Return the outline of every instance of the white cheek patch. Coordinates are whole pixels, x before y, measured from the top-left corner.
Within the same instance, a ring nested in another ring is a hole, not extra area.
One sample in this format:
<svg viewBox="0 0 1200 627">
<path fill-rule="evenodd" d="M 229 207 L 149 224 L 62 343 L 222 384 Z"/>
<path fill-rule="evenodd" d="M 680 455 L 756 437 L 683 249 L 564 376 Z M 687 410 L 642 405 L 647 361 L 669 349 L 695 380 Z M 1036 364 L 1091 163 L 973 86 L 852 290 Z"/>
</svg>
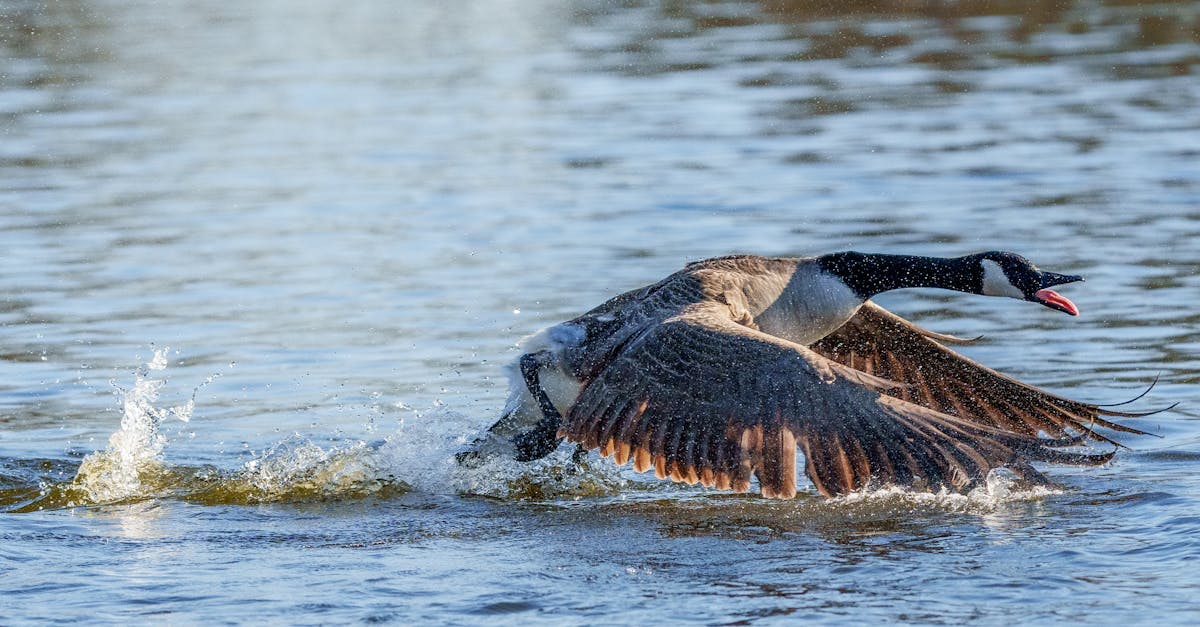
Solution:
<svg viewBox="0 0 1200 627">
<path fill-rule="evenodd" d="M 1000 265 L 996 262 L 985 258 L 981 263 L 983 271 L 982 294 L 990 296 L 998 296 L 1024 299 L 1024 294 L 1017 288 L 1011 284 Z"/>
</svg>

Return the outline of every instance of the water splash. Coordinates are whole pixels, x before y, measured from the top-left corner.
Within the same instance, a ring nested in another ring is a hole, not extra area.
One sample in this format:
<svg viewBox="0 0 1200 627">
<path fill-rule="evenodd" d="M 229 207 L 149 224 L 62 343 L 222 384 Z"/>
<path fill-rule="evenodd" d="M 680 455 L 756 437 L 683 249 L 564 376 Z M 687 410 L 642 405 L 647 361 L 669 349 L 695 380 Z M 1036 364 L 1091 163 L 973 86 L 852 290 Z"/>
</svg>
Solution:
<svg viewBox="0 0 1200 627">
<path fill-rule="evenodd" d="M 422 491 L 436 493 L 472 495 L 506 499 L 539 500 L 582 497 L 612 494 L 628 484 L 616 466 L 606 462 L 594 464 L 578 463 L 572 459 L 572 448 L 567 446 L 536 462 L 518 462 L 510 458 L 495 457 L 474 468 L 460 466 L 455 460 L 455 454 L 477 435 L 478 422 L 467 415 L 438 404 L 425 411 L 409 408 L 410 415 L 402 420 L 397 431 L 385 439 L 377 454 L 401 474 L 405 482 Z"/>
<path fill-rule="evenodd" d="M 408 485 L 398 479 L 391 470 L 381 444 L 357 441 L 345 447 L 325 449 L 300 434 L 293 434 L 275 445 L 261 457 L 249 461 L 237 472 L 225 479 L 219 486 L 225 492 L 244 497 L 231 499 L 235 502 L 262 503 L 279 502 L 300 502 L 318 500 L 340 500 L 373 496 L 383 496 L 409 490 Z"/>
<path fill-rule="evenodd" d="M 0 495 L 0 505 L 14 511 L 132 502 L 147 499 L 176 499 L 207 504 L 251 504 L 323 501 L 384 497 L 413 490 L 431 493 L 479 495 L 493 498 L 564 502 L 590 497 L 618 496 L 623 500 L 661 499 L 666 493 L 677 499 L 697 499 L 710 514 L 733 502 L 738 508 L 755 507 L 734 499 L 726 502 L 720 493 L 692 492 L 666 482 L 649 480 L 594 456 L 576 460 L 571 446 L 564 446 L 540 461 L 525 464 L 500 455 L 474 468 L 460 467 L 453 458 L 479 426 L 478 421 L 439 402 L 423 412 L 398 403 L 393 406 L 405 413 L 394 433 L 373 442 L 358 440 L 324 446 L 296 432 L 235 469 L 173 465 L 163 459 L 169 441 L 159 428 L 170 416 L 188 422 L 194 413 L 196 392 L 220 375 L 209 376 L 182 406 L 158 407 L 158 398 L 166 383 L 167 348 L 155 350 L 152 358 L 135 372 L 133 387 L 127 390 L 114 385 L 121 399 L 122 415 L 119 429 L 110 437 L 106 449 L 85 456 L 70 482 L 44 480 L 37 496 L 29 500 L 28 489 L 11 489 Z M 930 493 L 895 487 L 868 490 L 833 499 L 799 499 L 789 507 L 770 501 L 771 516 L 778 516 L 792 506 L 839 515 L 867 512 L 930 510 L 984 514 L 999 511 L 1007 503 L 1034 500 L 1056 493 L 1049 488 L 1024 486 L 1010 473 L 994 470 L 982 485 L 965 494 L 946 492 Z"/>
<path fill-rule="evenodd" d="M 131 502 L 149 499 L 171 498 L 209 504 L 244 504 L 342 499 L 386 494 L 409 489 L 390 472 L 387 456 L 381 454 L 383 447 L 358 441 L 346 446 L 323 448 L 300 434 L 291 435 L 232 472 L 209 466 L 191 467 L 168 464 L 163 457 L 169 442 L 159 426 L 171 416 L 185 422 L 191 420 L 198 391 L 222 375 L 214 374 L 194 389 L 187 403 L 167 408 L 156 405 L 167 380 L 162 374 L 167 368 L 169 347 L 155 350 L 152 358 L 135 372 L 132 389 L 113 385 L 121 399 L 122 417 L 119 429 L 110 436 L 106 449 L 86 455 L 70 481 L 43 480 L 34 499 L 19 490 L 0 504 L 13 512 Z"/>
<path fill-rule="evenodd" d="M 159 431 L 160 422 L 172 414 L 185 421 L 190 419 L 195 403 L 168 409 L 160 409 L 154 405 L 167 379 L 151 377 L 151 373 L 164 371 L 167 366 L 168 346 L 155 350 L 153 358 L 137 370 L 133 388 L 128 390 L 116 388 L 122 397 L 122 418 L 120 427 L 110 438 L 106 449 L 90 454 L 84 458 L 73 482 L 74 487 L 85 492 L 87 503 L 106 503 L 133 499 L 153 490 L 154 486 L 162 482 L 166 473 L 162 461 L 162 453 L 167 440 Z"/>
<path fill-rule="evenodd" d="M 414 489 L 443 494 L 467 493 L 502 498 L 546 499 L 609 493 L 626 483 L 602 464 L 599 472 L 573 462 L 565 449 L 537 464 L 519 464 L 511 460 L 498 460 L 479 469 L 464 469 L 454 463 L 454 454 L 478 425 L 465 414 L 449 410 L 440 402 L 422 412 L 397 403 L 394 407 L 407 412 L 394 433 L 373 442 L 359 440 L 323 446 L 299 432 L 288 436 L 232 471 L 211 466 L 186 466 L 167 463 L 164 454 L 170 443 L 159 427 L 171 417 L 187 422 L 195 412 L 197 391 L 221 375 L 209 376 L 184 404 L 164 408 L 157 404 L 167 382 L 168 348 L 160 348 L 134 374 L 134 383 L 128 390 L 113 384 L 121 403 L 122 415 L 119 429 L 110 436 L 106 448 L 85 456 L 69 482 L 46 477 L 35 486 L 26 484 L 0 493 L 0 506 L 11 512 L 135 502 L 150 499 L 175 499 L 215 505 L 310 502 L 385 497 Z"/>
<path fill-rule="evenodd" d="M 606 460 L 595 458 L 575 460 L 571 447 L 563 446 L 553 453 L 535 462 L 518 462 L 508 457 L 496 457 L 486 461 L 476 468 L 458 468 L 451 479 L 451 486 L 459 493 L 499 498 L 541 501 L 615 495 L 631 485 L 631 481 L 623 476 L 623 469 Z"/>
<path fill-rule="evenodd" d="M 889 507 L 906 506 L 914 508 L 928 508 L 948 512 L 983 514 L 992 513 L 1011 503 L 1038 500 L 1061 492 L 1061 490 L 1043 485 L 1029 485 L 1006 468 L 997 468 L 990 471 L 983 482 L 978 486 L 965 493 L 952 492 L 944 488 L 937 492 L 924 492 L 905 487 L 893 486 L 863 490 L 829 500 L 831 506 L 856 507 Z"/>
</svg>

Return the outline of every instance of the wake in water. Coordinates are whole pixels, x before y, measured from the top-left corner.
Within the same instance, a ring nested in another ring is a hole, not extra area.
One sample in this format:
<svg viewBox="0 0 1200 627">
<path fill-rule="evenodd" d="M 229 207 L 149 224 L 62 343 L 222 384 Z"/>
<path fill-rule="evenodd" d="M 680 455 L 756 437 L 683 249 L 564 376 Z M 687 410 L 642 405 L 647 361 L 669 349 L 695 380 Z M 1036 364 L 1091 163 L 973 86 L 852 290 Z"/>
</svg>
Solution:
<svg viewBox="0 0 1200 627">
<path fill-rule="evenodd" d="M 394 433 L 376 441 L 324 447 L 299 434 L 290 435 L 235 470 L 168 464 L 163 455 L 169 441 L 159 428 L 166 419 L 192 420 L 197 392 L 220 375 L 213 375 L 195 389 L 185 405 L 158 407 L 159 395 L 166 383 L 167 348 L 161 348 L 135 374 L 132 389 L 117 388 L 123 404 L 120 428 L 110 436 L 106 449 L 85 456 L 69 482 L 44 481 L 32 499 L 21 489 L 10 499 L 0 498 L 0 506 L 14 512 L 134 502 L 151 499 L 176 499 L 205 504 L 247 504 L 331 501 L 391 496 L 413 490 L 539 501 L 618 495 L 625 504 L 662 498 L 666 492 L 677 498 L 702 499 L 710 508 L 731 502 L 729 494 L 650 481 L 637 481 L 630 471 L 596 457 L 576 463 L 568 446 L 535 463 L 519 463 L 504 457 L 497 457 L 476 468 L 465 469 L 454 462 L 454 456 L 477 426 L 466 416 L 439 405 L 424 412 L 413 410 Z M 942 511 L 987 513 L 1008 502 L 1042 498 L 1055 491 L 1044 488 L 1023 488 L 1012 474 L 994 470 L 984 485 L 966 494 L 927 493 L 892 487 L 864 491 L 833 499 L 798 499 L 808 508 L 844 510 L 932 507 Z"/>
<path fill-rule="evenodd" d="M 117 388 L 122 407 L 120 428 L 110 436 L 106 449 L 85 456 L 69 482 L 43 481 L 33 499 L 26 497 L 26 490 L 11 490 L 15 496 L 7 500 L 0 490 L 0 508 L 21 511 L 126 503 L 152 499 L 177 499 L 207 504 L 247 504 L 328 501 L 390 496 L 414 489 L 437 493 L 465 493 L 500 498 L 540 498 L 608 493 L 624 485 L 614 469 L 592 471 L 571 461 L 569 454 L 553 456 L 534 466 L 501 460 L 477 469 L 461 469 L 453 460 L 453 455 L 474 428 L 466 417 L 438 405 L 427 412 L 412 411 L 412 420 L 402 421 L 398 430 L 380 440 L 325 447 L 300 434 L 292 434 L 233 471 L 209 466 L 172 465 L 163 455 L 169 441 L 159 428 L 167 419 L 192 420 L 197 392 L 220 375 L 213 375 L 195 389 L 186 404 L 161 408 L 157 401 L 166 381 L 169 348 L 160 348 L 135 374 L 132 388 Z"/>
</svg>

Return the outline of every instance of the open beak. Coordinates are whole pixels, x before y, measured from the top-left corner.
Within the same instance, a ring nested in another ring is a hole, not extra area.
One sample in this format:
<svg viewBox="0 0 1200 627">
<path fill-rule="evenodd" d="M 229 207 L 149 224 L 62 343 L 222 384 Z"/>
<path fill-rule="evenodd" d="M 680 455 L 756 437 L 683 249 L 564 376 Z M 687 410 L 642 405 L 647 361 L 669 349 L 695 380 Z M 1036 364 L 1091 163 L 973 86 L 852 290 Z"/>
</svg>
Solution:
<svg viewBox="0 0 1200 627">
<path fill-rule="evenodd" d="M 1047 288 L 1054 286 L 1084 280 L 1083 276 L 1073 275 L 1065 275 L 1049 272 L 1043 272 L 1041 278 L 1041 288 L 1035 293 L 1031 299 L 1053 309 L 1075 316 L 1079 316 L 1079 311 L 1075 304 L 1065 297 L 1055 291 Z"/>
</svg>

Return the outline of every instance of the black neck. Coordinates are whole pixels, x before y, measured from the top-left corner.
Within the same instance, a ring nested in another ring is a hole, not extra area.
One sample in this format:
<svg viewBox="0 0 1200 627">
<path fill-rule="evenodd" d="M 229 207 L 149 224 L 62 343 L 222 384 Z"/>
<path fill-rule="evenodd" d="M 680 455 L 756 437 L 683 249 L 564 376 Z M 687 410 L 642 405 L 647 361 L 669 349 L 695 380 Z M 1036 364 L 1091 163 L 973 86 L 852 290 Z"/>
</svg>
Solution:
<svg viewBox="0 0 1200 627">
<path fill-rule="evenodd" d="M 903 288 L 930 287 L 973 293 L 982 293 L 982 271 L 979 261 L 972 256 L 953 258 L 946 258 L 849 252 L 842 252 L 822 256 L 817 260 L 825 270 L 839 277 L 857 294 L 865 299 L 886 291 Z"/>
</svg>

